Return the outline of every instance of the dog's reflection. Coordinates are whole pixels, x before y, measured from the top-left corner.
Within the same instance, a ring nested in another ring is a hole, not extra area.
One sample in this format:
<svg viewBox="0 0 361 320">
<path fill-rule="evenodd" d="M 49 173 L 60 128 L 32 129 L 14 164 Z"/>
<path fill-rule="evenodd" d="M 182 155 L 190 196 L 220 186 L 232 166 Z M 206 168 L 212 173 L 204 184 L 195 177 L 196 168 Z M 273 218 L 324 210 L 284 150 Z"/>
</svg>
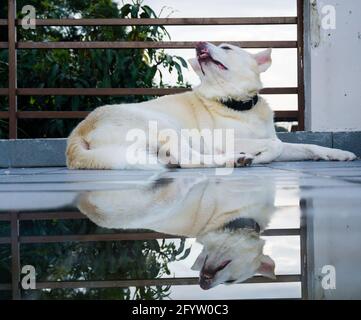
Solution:
<svg viewBox="0 0 361 320">
<path fill-rule="evenodd" d="M 80 196 L 77 203 L 79 210 L 88 216 L 95 224 L 108 228 L 137 229 L 148 229 L 159 232 L 196 238 L 203 245 L 203 249 L 191 269 L 200 271 L 200 286 L 204 289 L 208 289 L 222 283 L 235 283 L 242 282 L 256 274 L 260 274 L 266 277 L 274 278 L 274 261 L 268 256 L 263 254 L 264 240 L 260 238 L 260 233 L 267 225 L 274 210 L 274 187 L 267 179 L 259 178 L 211 178 L 203 176 L 195 177 L 174 177 L 165 173 L 156 179 L 144 184 L 130 185 L 115 191 L 94 191 L 85 193 Z"/>
</svg>

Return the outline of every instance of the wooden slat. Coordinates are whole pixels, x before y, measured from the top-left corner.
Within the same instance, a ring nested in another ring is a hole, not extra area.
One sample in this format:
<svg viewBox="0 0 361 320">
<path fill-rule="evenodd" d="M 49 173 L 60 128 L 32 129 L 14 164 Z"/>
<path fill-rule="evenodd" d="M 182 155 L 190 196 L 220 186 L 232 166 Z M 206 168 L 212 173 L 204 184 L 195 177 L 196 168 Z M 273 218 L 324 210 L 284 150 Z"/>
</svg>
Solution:
<svg viewBox="0 0 361 320">
<path fill-rule="evenodd" d="M 10 221 L 11 217 L 11 214 L 9 213 L 0 213 L 0 221 Z"/>
<path fill-rule="evenodd" d="M 11 238 L 9 237 L 0 237 L 0 244 L 10 244 L 11 242 Z"/>
<path fill-rule="evenodd" d="M 295 110 L 286 111 L 288 110 L 284 110 L 280 111 L 276 111 L 274 112 L 275 116 L 275 120 L 278 121 L 293 121 L 297 120 L 298 116 L 298 112 L 299 111 Z"/>
<path fill-rule="evenodd" d="M 308 277 L 308 257 L 312 256 L 313 252 L 308 251 L 308 241 L 307 236 L 308 238 L 307 226 L 308 226 L 307 222 L 308 210 L 313 207 L 312 200 L 306 198 L 299 201 L 299 206 L 301 210 L 300 221 L 300 258 L 301 280 L 301 293 L 302 299 L 307 300 L 309 297 L 308 286 L 309 282 Z"/>
<path fill-rule="evenodd" d="M 17 119 L 81 119 L 86 117 L 91 111 L 17 111 Z M 284 120 L 282 121 L 296 121 L 298 117 L 298 111 L 294 110 L 285 111 L 275 111 L 275 119 L 278 121 Z"/>
<path fill-rule="evenodd" d="M 128 26 L 151 25 L 185 26 L 190 25 L 264 25 L 297 24 L 297 17 L 290 16 L 288 17 L 232 17 L 218 18 L 220 17 L 194 18 L 140 18 L 106 19 L 98 18 L 100 19 L 36 19 L 36 25 L 39 26 Z M 0 19 L 0 25 L 4 26 L 8 24 L 6 19 Z M 17 19 L 17 25 L 21 25 L 21 20 Z"/>
<path fill-rule="evenodd" d="M 83 95 L 161 95 L 181 93 L 192 90 L 188 88 L 18 88 L 16 91 L 18 95 Z M 271 87 L 269 88 L 265 88 L 261 90 L 261 94 L 298 94 L 298 87 Z M 8 95 L 8 88 L 0 88 L 0 95 Z"/>
<path fill-rule="evenodd" d="M 136 232 L 132 233 L 105 234 L 94 234 L 72 235 L 62 235 L 40 236 L 20 236 L 20 243 L 28 244 L 31 243 L 49 243 L 70 242 L 74 241 L 74 242 L 113 241 L 125 241 L 146 240 L 163 239 L 167 239 L 182 238 L 174 235 L 169 235 L 160 233 L 152 232 Z"/>
<path fill-rule="evenodd" d="M 17 88 L 17 95 L 67 95 L 71 96 L 78 95 L 106 96 L 145 95 L 153 95 L 158 96 L 171 94 L 175 94 L 184 92 L 192 90 L 189 88 Z M 269 88 L 265 88 L 260 91 L 261 94 L 297 94 L 299 88 L 295 87 L 271 87 Z"/>
<path fill-rule="evenodd" d="M 80 212 L 76 211 L 66 211 L 62 212 L 23 212 L 19 213 L 19 219 L 20 221 L 33 220 L 49 220 L 58 219 L 67 220 L 72 219 L 76 220 L 81 219 L 88 219 L 85 215 Z M 1 214 L 0 217 L 1 219 Z"/>
<path fill-rule="evenodd" d="M 106 96 L 112 96 L 135 95 L 154 95 L 158 96 L 163 95 L 180 93 L 191 90 L 186 88 L 20 88 L 16 91 L 18 95 L 67 95 L 71 96 L 78 95 Z"/>
<path fill-rule="evenodd" d="M 11 285 L 9 282 L 8 284 L 4 283 L 0 283 L 0 290 L 5 290 L 10 291 L 11 289 Z"/>
<path fill-rule="evenodd" d="M 8 80 L 8 90 L 9 112 L 9 139 L 17 139 L 17 119 L 16 115 L 17 109 L 17 98 L 16 94 L 17 80 L 17 65 L 16 42 L 16 32 L 15 19 L 16 15 L 15 0 L 9 0 L 8 3 Z"/>
<path fill-rule="evenodd" d="M 9 117 L 9 112 L 7 111 L 0 111 L 0 119 L 8 119 Z"/>
<path fill-rule="evenodd" d="M 182 278 L 158 278 L 154 279 L 134 280 L 121 280 L 99 281 L 66 281 L 62 282 L 58 281 L 50 282 L 37 282 L 37 289 L 56 288 L 114 288 L 127 287 L 158 286 L 165 285 L 163 286 L 172 285 L 198 285 L 199 279 L 198 277 L 186 277 Z M 278 275 L 276 279 L 270 279 L 260 276 L 255 276 L 243 282 L 244 283 L 275 283 L 296 282 L 300 281 L 300 275 Z"/>
<path fill-rule="evenodd" d="M 91 111 L 19 111 L 21 112 L 17 112 L 17 118 L 20 119 L 82 119 L 86 117 L 90 112 Z"/>
<path fill-rule="evenodd" d="M 49 243 L 60 242 L 77 241 L 81 242 L 104 241 L 120 241 L 166 239 L 182 238 L 181 236 L 159 233 L 150 231 L 138 232 L 129 232 L 106 234 L 94 234 L 78 235 L 34 236 L 24 236 L 20 237 L 20 243 Z M 269 229 L 264 231 L 261 235 L 264 236 L 296 236 L 300 235 L 300 230 L 295 228 L 296 229 Z M 23 218 L 18 220 L 47 220 L 51 219 L 50 217 L 36 218 L 35 217 L 29 218 L 21 217 Z M 10 238 L 8 237 L 0 237 L 0 244 L 10 244 Z M 66 218 L 59 218 L 55 216 L 53 219 L 82 219 L 85 217 L 73 218 L 72 217 Z"/>
<path fill-rule="evenodd" d="M 305 129 L 304 116 L 305 107 L 304 86 L 304 22 L 304 0 L 297 0 L 297 14 L 299 18 L 297 26 L 297 37 L 298 41 L 297 50 L 297 72 L 299 93 L 298 98 L 298 108 L 299 112 L 298 119 L 298 130 L 301 131 Z"/>
<path fill-rule="evenodd" d="M 21 49 L 99 49 L 144 49 L 151 48 L 158 49 L 162 48 L 167 49 L 191 49 L 195 48 L 197 42 L 176 41 L 160 42 L 133 41 L 129 42 L 124 41 L 120 42 L 107 42 L 103 41 L 85 42 L 42 42 L 20 41 L 16 43 L 16 48 Z M 270 48 L 268 47 L 277 48 L 297 48 L 297 41 L 225 41 L 228 43 L 245 48 Z M 7 42 L 0 42 L 0 49 L 5 49 L 9 46 Z M 213 44 L 218 45 L 225 42 L 223 41 L 211 41 Z"/>
<path fill-rule="evenodd" d="M 137 231 L 133 232 L 128 232 L 108 234 L 97 234 L 75 235 L 28 236 L 22 236 L 18 239 L 20 243 L 57 243 L 73 241 L 82 242 L 105 241 L 128 241 L 143 240 L 166 239 L 175 239 L 182 238 L 181 236 L 165 234 L 156 232 L 140 232 Z M 260 235 L 265 236 L 296 236 L 300 235 L 300 229 L 267 229 Z M 54 217 L 52 218 L 46 214 L 37 218 L 29 213 L 29 217 L 26 217 L 27 213 L 21 216 L 20 220 L 38 220 L 61 219 L 80 219 L 85 218 L 80 216 L 77 218 L 69 216 L 65 218 L 60 218 L 53 213 Z M 0 244 L 10 244 L 12 240 L 8 237 L 0 237 Z"/>
<path fill-rule="evenodd" d="M 195 277 L 184 277 L 180 278 L 163 278 L 149 279 L 137 280 L 133 279 L 127 280 L 89 281 L 62 281 L 40 282 L 36 282 L 36 289 L 58 289 L 65 288 L 69 289 L 82 288 L 117 288 L 132 287 L 155 286 L 184 285 L 198 285 L 199 278 Z M 243 282 L 244 284 L 261 283 L 283 283 L 300 282 L 300 275 L 294 274 L 289 274 L 287 275 L 277 275 L 277 279 L 270 279 L 260 276 L 255 276 Z M 0 286 L 0 290 L 9 290 L 12 286 L 3 282 Z"/>
<path fill-rule="evenodd" d="M 84 214 L 78 211 L 61 211 L 59 212 L 22 212 L 18 214 L 18 218 L 20 221 L 31 220 L 42 220 L 65 219 L 88 219 Z M 300 235 L 300 228 L 290 228 L 282 229 L 268 229 L 263 232 L 262 235 L 267 236 L 287 236 Z M 11 216 L 8 212 L 0 215 L 0 221 L 9 221 Z M 148 232 L 148 234 L 154 234 L 157 238 L 161 233 Z"/>
<path fill-rule="evenodd" d="M 298 92 L 298 88 L 296 87 L 268 87 L 270 88 L 265 88 L 261 89 L 260 94 L 297 94 Z"/>
<path fill-rule="evenodd" d="M 66 211 L 46 212 L 40 211 L 42 212 L 19 212 L 18 217 L 19 221 L 34 220 L 43 220 L 64 219 L 66 220 L 71 219 L 77 220 L 80 219 L 88 219 L 84 214 L 78 211 Z M 294 228 L 296 229 L 287 228 L 289 229 L 268 229 L 263 232 L 263 235 L 271 236 L 276 235 L 274 236 L 287 235 L 299 235 L 301 230 Z M 2 213 L 0 216 L 0 221 L 10 221 L 11 215 L 10 213 Z"/>
<path fill-rule="evenodd" d="M 122 233 L 105 234 L 67 235 L 57 235 L 35 236 L 21 236 L 19 240 L 21 244 L 22 243 L 51 243 L 75 241 L 80 242 L 107 241 L 128 241 L 143 240 L 166 239 L 171 239 L 184 238 L 181 236 L 173 235 L 155 232 L 124 232 Z M 299 229 L 271 229 L 266 231 L 261 235 L 266 236 L 292 236 L 299 235 Z"/>
<path fill-rule="evenodd" d="M 265 236 L 296 236 L 300 235 L 300 229 L 298 228 L 293 228 L 295 229 L 289 228 L 287 229 L 270 229 L 264 230 L 264 232 L 260 235 Z"/>
<path fill-rule="evenodd" d="M 94 41 L 90 42 L 86 41 L 75 42 L 77 41 L 69 42 L 42 42 L 20 41 L 16 43 L 18 49 L 96 49 L 143 49 L 150 48 L 157 49 L 161 48 L 168 49 L 193 49 L 199 41 L 159 41 L 155 42 L 139 41 Z M 227 43 L 246 48 L 297 48 L 297 41 L 227 41 Z M 225 42 L 219 41 L 211 41 L 212 44 L 218 45 Z"/>
<path fill-rule="evenodd" d="M 12 299 L 15 300 L 21 299 L 20 284 L 20 253 L 19 232 L 20 232 L 19 228 L 18 213 L 16 212 L 11 212 L 11 266 L 12 288 Z"/>
</svg>

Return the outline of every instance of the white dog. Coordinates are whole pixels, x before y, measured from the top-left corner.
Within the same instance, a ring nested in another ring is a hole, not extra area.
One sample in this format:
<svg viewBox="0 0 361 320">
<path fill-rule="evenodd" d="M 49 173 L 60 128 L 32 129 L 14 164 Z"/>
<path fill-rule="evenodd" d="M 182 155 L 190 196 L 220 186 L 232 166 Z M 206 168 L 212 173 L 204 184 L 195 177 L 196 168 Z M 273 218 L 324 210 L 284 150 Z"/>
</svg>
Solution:
<svg viewBox="0 0 361 320">
<path fill-rule="evenodd" d="M 197 58 L 191 59 L 190 64 L 201 79 L 201 84 L 191 92 L 167 96 L 141 103 L 102 106 L 96 109 L 76 127 L 69 137 L 67 149 L 67 163 L 69 168 L 122 169 L 160 169 L 169 164 L 177 165 L 181 167 L 220 167 L 228 165 L 243 166 L 253 163 L 267 163 L 273 161 L 312 160 L 352 160 L 357 157 L 350 152 L 313 145 L 283 143 L 276 136 L 273 119 L 273 113 L 266 101 L 258 95 L 261 88 L 260 74 L 271 66 L 271 48 L 254 55 L 236 46 L 225 44 L 218 46 L 204 42 L 197 45 Z M 201 133 L 205 129 L 212 131 L 221 130 L 225 137 L 227 128 L 234 131 L 234 139 L 231 154 L 224 143 L 212 145 Z M 135 140 L 134 132 L 129 132 L 135 129 L 148 133 L 150 120 L 156 122 L 158 129 L 164 131 L 171 130 L 181 137 L 176 142 L 165 135 L 157 135 L 152 141 L 148 134 Z M 198 135 L 198 143 L 185 138 L 182 131 L 187 129 Z M 186 161 L 190 157 L 198 161 Z"/>
<path fill-rule="evenodd" d="M 200 286 L 204 289 L 208 289 L 222 283 L 235 283 L 244 281 L 257 273 L 270 278 L 275 278 L 274 272 L 275 264 L 269 256 L 263 254 L 264 240 L 260 238 L 260 232 L 265 229 L 274 211 L 274 186 L 268 180 L 255 176 L 232 179 L 212 179 L 204 176 L 188 177 L 174 177 L 164 174 L 155 182 L 150 182 L 125 186 L 121 190 L 93 191 L 82 194 L 77 201 L 78 209 L 85 214 L 96 224 L 108 228 L 137 229 L 148 229 L 159 232 L 181 236 L 194 237 L 203 245 L 203 250 L 194 263 L 192 269 L 200 271 Z"/>
</svg>

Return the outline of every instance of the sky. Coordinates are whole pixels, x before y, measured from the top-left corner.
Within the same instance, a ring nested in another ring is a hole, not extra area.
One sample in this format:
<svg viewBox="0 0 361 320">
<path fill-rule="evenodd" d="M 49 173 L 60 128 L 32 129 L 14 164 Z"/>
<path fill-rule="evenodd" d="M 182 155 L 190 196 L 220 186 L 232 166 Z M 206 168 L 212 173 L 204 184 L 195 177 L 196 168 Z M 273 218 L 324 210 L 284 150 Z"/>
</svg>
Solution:
<svg viewBox="0 0 361 320">
<path fill-rule="evenodd" d="M 278 16 L 296 16 L 296 0 L 224 0 L 220 1 L 200 0 L 144 0 L 144 4 L 149 5 L 157 13 L 161 12 L 161 17 L 225 17 Z M 230 41 L 283 40 L 297 40 L 297 30 L 295 25 L 266 26 L 167 26 L 172 41 Z M 273 49 L 273 66 L 261 76 L 265 87 L 297 87 L 297 60 L 296 49 Z M 265 95 L 273 110 L 297 110 L 297 95 Z M 175 49 L 166 51 L 172 54 L 179 55 L 186 59 L 193 57 L 195 53 L 193 49 Z M 184 79 L 193 85 L 198 85 L 199 80 L 193 70 L 184 70 Z M 163 79 L 174 85 L 176 81 L 175 74 L 171 76 L 165 73 Z M 248 50 L 255 53 L 260 50 Z"/>
</svg>

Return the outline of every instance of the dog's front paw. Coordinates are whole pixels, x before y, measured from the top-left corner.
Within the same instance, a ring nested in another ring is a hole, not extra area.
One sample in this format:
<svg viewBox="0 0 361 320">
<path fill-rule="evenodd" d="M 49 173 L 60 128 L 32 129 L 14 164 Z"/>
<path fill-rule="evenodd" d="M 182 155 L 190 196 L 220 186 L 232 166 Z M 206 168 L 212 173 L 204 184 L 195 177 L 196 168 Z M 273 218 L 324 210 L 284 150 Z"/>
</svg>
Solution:
<svg viewBox="0 0 361 320">
<path fill-rule="evenodd" d="M 323 152 L 315 156 L 315 160 L 319 160 L 338 161 L 352 161 L 356 159 L 357 158 L 355 154 L 351 152 L 337 149 L 332 149 L 329 151 Z"/>
<path fill-rule="evenodd" d="M 234 167 L 243 167 L 250 166 L 252 163 L 254 158 L 252 155 L 243 153 L 241 153 L 233 156 L 233 157 L 234 158 L 229 160 L 233 162 Z"/>
</svg>

